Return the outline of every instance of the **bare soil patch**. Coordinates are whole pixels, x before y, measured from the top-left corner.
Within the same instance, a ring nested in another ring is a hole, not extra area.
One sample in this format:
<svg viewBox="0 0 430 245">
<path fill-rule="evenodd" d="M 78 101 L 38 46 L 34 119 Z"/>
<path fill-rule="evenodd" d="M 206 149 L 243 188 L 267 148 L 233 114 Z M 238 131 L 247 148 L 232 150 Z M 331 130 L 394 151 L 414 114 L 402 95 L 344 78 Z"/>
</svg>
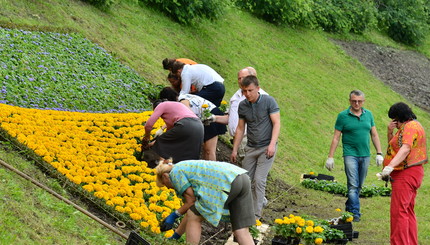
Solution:
<svg viewBox="0 0 430 245">
<path fill-rule="evenodd" d="M 426 111 L 430 112 L 430 59 L 423 55 L 414 51 L 400 50 L 388 47 L 383 47 L 369 43 L 355 42 L 333 41 L 339 45 L 351 56 L 358 60 L 380 80 L 392 88 L 396 92 L 402 95 L 412 102 Z"/>
</svg>

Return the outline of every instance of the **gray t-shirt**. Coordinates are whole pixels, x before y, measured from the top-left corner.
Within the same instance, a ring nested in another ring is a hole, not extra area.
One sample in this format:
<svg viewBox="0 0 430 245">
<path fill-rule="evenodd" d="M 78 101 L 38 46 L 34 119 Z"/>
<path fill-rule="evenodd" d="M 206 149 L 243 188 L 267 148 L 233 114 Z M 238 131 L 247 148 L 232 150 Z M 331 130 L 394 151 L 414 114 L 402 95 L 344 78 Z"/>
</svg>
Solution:
<svg viewBox="0 0 430 245">
<path fill-rule="evenodd" d="M 253 148 L 262 147 L 269 145 L 271 140 L 272 132 L 273 125 L 270 116 L 271 114 L 279 112 L 280 110 L 278 105 L 274 98 L 268 95 L 264 95 L 260 94 L 259 98 L 255 103 L 251 103 L 246 99 L 240 102 L 238 112 L 240 119 L 244 119 L 246 123 L 247 127 L 247 132 L 248 146 Z"/>
</svg>

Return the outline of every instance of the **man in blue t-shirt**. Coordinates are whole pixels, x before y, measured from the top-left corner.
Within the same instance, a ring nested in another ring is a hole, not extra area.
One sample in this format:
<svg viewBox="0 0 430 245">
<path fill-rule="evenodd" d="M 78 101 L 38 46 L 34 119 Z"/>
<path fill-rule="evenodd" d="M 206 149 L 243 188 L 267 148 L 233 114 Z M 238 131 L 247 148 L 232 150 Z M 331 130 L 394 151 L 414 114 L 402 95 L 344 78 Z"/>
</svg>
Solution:
<svg viewBox="0 0 430 245">
<path fill-rule="evenodd" d="M 336 121 L 334 134 L 326 164 L 326 168 L 331 171 L 334 167 L 334 154 L 339 142 L 340 136 L 342 135 L 343 154 L 345 171 L 347 178 L 348 198 L 346 202 L 346 211 L 353 213 L 355 223 L 359 221 L 361 216 L 359 195 L 367 174 L 370 158 L 370 136 L 377 153 L 376 162 L 379 167 L 382 164 L 383 158 L 381 150 L 379 137 L 375 125 L 372 113 L 362 107 L 365 100 L 364 92 L 358 90 L 352 90 L 349 96 L 350 107 L 339 113 Z"/>
<path fill-rule="evenodd" d="M 280 112 L 279 107 L 273 97 L 259 93 L 259 83 L 256 76 L 250 75 L 243 78 L 241 85 L 242 92 L 246 99 L 240 102 L 238 110 L 239 120 L 234 138 L 231 162 L 237 162 L 237 152 L 244 136 L 246 124 L 247 138 L 248 142 L 245 148 L 245 156 L 242 162 L 242 167 L 248 171 L 252 184 L 252 189 L 254 210 L 256 218 L 260 220 L 263 207 L 267 202 L 265 195 L 265 190 L 267 177 L 274 160 L 280 129 Z"/>
</svg>

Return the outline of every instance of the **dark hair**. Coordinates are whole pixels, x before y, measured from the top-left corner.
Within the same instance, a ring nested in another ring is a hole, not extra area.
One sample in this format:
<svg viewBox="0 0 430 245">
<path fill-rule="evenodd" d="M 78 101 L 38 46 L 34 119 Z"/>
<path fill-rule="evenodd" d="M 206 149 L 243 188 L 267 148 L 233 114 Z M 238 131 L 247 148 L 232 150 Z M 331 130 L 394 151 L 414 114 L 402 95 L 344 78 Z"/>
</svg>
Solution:
<svg viewBox="0 0 430 245">
<path fill-rule="evenodd" d="M 365 96 L 363 92 L 359 90 L 355 90 L 351 91 L 349 95 L 349 99 L 351 99 L 352 95 L 358 96 L 362 96 L 364 98 Z"/>
<path fill-rule="evenodd" d="M 157 99 L 159 100 L 155 100 L 153 103 L 153 109 L 154 111 L 156 107 L 161 103 L 167 101 L 164 99 Z"/>
<path fill-rule="evenodd" d="M 172 58 L 168 59 L 170 58 L 165 58 L 162 62 L 163 68 L 166 70 L 171 70 L 172 68 L 173 63 L 177 60 Z"/>
<path fill-rule="evenodd" d="M 245 87 L 250 86 L 248 85 L 254 84 L 255 86 L 259 86 L 259 82 L 257 77 L 253 75 L 249 75 L 244 78 L 243 79 L 241 83 L 242 86 Z"/>
<path fill-rule="evenodd" d="M 166 87 L 162 89 L 159 94 L 159 99 L 161 99 L 169 101 L 177 101 L 178 94 L 173 88 L 169 87 Z"/>
<path fill-rule="evenodd" d="M 410 107 L 406 104 L 402 102 L 398 102 L 398 103 L 393 104 L 390 108 L 388 112 L 388 117 L 392 119 L 396 120 L 401 123 L 403 123 L 407 121 L 417 119 L 416 115 L 415 115 Z"/>
<path fill-rule="evenodd" d="M 176 75 L 171 72 L 170 71 L 167 77 L 167 79 L 172 79 L 179 80 L 180 78 Z"/>
<path fill-rule="evenodd" d="M 171 70 L 173 74 L 176 74 L 177 73 L 179 69 L 183 69 L 183 68 L 185 64 L 185 63 L 179 61 L 175 61 L 172 65 L 172 69 Z"/>
</svg>

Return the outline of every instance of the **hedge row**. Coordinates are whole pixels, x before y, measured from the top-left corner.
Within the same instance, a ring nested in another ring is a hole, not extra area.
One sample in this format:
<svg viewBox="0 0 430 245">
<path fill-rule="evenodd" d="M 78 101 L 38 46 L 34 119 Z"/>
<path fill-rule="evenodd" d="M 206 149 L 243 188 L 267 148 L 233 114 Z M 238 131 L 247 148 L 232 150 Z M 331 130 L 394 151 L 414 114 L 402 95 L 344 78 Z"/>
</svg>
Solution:
<svg viewBox="0 0 430 245">
<path fill-rule="evenodd" d="M 136 0 L 162 12 L 181 24 L 190 24 L 203 19 L 216 19 L 222 15 L 228 6 L 234 5 L 254 15 L 267 21 L 278 25 L 301 26 L 314 29 L 320 28 L 327 32 L 340 33 L 346 33 L 350 32 L 360 34 L 367 30 L 376 29 L 384 31 L 394 40 L 409 45 L 419 45 L 424 41 L 430 30 L 430 0 L 417 0 L 413 1 L 407 0 Z M 97 5 L 108 6 L 119 0 L 83 0 Z"/>
<path fill-rule="evenodd" d="M 424 41 L 430 30 L 430 0 L 418 0 L 414 1 L 404 0 L 236 0 L 236 5 L 265 20 L 277 24 L 286 24 L 291 26 L 295 26 L 299 25 L 311 28 L 322 28 L 324 31 L 338 33 L 346 33 L 351 32 L 360 34 L 367 30 L 379 28 L 380 30 L 385 31 L 393 40 L 410 45 L 419 45 Z"/>
</svg>

